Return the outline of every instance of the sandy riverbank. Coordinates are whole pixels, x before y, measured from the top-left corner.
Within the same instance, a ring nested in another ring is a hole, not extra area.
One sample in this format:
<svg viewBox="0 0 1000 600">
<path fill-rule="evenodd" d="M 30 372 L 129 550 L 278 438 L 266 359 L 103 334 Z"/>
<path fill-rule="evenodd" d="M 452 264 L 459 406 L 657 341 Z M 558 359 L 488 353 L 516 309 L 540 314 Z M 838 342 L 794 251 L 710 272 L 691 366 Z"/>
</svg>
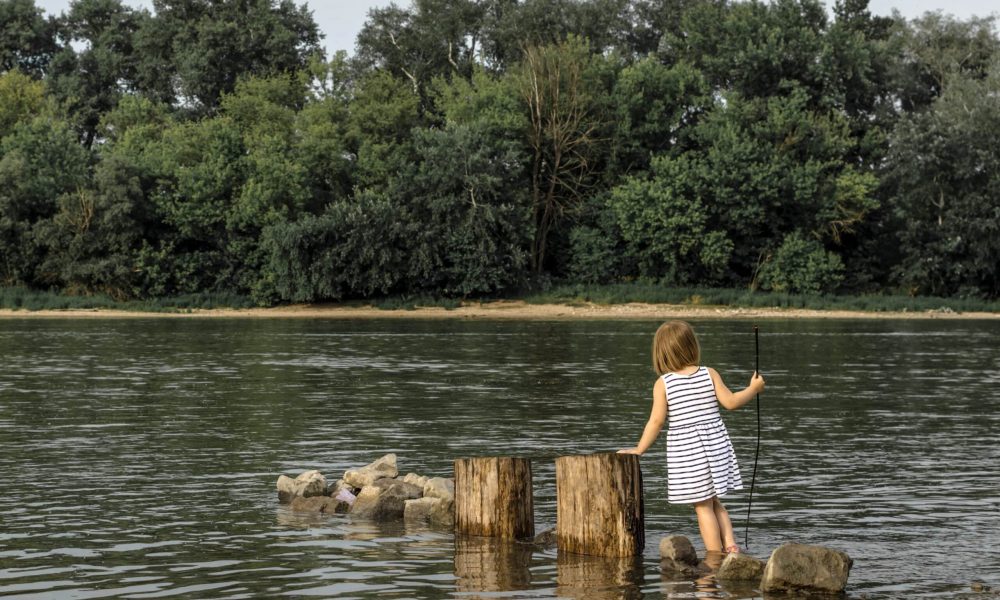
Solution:
<svg viewBox="0 0 1000 600">
<path fill-rule="evenodd" d="M 982 312 L 957 313 L 944 311 L 902 312 L 885 312 L 768 308 L 746 308 L 632 303 L 609 305 L 585 304 L 529 304 L 522 301 L 498 301 L 486 303 L 470 303 L 451 310 L 437 307 L 417 308 L 413 310 L 382 310 L 371 307 L 330 304 L 316 305 L 295 305 L 270 308 L 236 309 L 196 309 L 189 312 L 167 313 L 150 313 L 102 309 L 43 310 L 35 311 L 0 309 L 0 318 L 304 318 L 337 319 L 451 319 L 512 320 L 631 319 L 660 320 L 673 318 L 692 319 L 784 319 L 795 318 L 870 319 L 1000 319 L 1000 313 Z"/>
</svg>

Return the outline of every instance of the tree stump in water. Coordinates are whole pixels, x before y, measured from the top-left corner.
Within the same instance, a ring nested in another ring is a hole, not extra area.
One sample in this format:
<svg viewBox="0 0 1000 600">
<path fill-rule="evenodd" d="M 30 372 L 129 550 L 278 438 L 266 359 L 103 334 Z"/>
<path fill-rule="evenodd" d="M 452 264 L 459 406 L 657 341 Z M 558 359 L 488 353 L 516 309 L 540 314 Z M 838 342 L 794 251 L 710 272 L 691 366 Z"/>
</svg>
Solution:
<svg viewBox="0 0 1000 600">
<path fill-rule="evenodd" d="M 495 457 L 456 459 L 454 464 L 455 478 L 455 533 L 514 540 L 534 536 L 532 484 L 530 459 L 521 458 Z"/>
<path fill-rule="evenodd" d="M 557 507 L 557 543 L 560 551 L 600 556 L 625 557 L 641 554 L 644 547 L 644 513 L 642 479 L 638 455 L 603 453 L 593 455 L 560 457 L 556 459 Z"/>
</svg>

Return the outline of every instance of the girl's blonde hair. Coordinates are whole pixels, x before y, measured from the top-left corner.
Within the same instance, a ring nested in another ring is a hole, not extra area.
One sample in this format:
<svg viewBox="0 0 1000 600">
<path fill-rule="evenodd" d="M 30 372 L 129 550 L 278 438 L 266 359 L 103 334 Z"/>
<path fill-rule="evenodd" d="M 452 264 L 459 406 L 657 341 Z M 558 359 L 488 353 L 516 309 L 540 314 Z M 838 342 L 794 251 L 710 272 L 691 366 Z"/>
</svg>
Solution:
<svg viewBox="0 0 1000 600">
<path fill-rule="evenodd" d="M 669 372 L 676 372 L 686 367 L 700 365 L 700 347 L 692 327 L 684 321 L 669 321 L 660 326 L 656 332 L 652 346 L 652 354 L 653 366 L 658 375 L 663 375 Z"/>
</svg>

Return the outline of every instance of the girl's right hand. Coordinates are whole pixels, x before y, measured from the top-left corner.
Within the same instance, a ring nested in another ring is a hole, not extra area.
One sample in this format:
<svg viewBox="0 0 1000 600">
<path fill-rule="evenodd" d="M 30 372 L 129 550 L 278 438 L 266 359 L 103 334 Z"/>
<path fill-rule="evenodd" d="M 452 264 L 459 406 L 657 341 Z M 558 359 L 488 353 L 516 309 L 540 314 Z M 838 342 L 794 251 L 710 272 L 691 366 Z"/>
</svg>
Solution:
<svg viewBox="0 0 1000 600">
<path fill-rule="evenodd" d="M 642 455 L 642 453 L 638 451 L 638 448 L 629 448 L 631 449 L 626 449 L 618 450 L 617 453 L 620 454 L 627 454 Z"/>
<path fill-rule="evenodd" d="M 758 373 L 760 372 L 755 372 L 751 379 L 749 387 L 753 389 L 758 393 L 762 391 L 765 387 L 765 381 L 763 377 Z"/>
</svg>

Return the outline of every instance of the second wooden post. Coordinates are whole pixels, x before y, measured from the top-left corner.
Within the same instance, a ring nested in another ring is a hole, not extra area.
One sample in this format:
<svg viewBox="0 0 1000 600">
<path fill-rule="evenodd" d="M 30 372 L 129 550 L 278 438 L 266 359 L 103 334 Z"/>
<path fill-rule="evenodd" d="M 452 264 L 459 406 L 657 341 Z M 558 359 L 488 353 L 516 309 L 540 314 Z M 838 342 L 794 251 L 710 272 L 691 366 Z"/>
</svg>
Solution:
<svg viewBox="0 0 1000 600">
<path fill-rule="evenodd" d="M 534 533 L 531 463 L 529 459 L 505 457 L 460 458 L 454 462 L 455 480 L 455 533 L 514 540 L 532 537 Z"/>
<path fill-rule="evenodd" d="M 560 457 L 556 459 L 557 507 L 557 542 L 559 550 L 581 554 L 617 557 L 635 556 L 642 553 L 644 546 L 644 513 L 642 479 L 638 455 L 603 453 L 591 455 Z"/>
</svg>

